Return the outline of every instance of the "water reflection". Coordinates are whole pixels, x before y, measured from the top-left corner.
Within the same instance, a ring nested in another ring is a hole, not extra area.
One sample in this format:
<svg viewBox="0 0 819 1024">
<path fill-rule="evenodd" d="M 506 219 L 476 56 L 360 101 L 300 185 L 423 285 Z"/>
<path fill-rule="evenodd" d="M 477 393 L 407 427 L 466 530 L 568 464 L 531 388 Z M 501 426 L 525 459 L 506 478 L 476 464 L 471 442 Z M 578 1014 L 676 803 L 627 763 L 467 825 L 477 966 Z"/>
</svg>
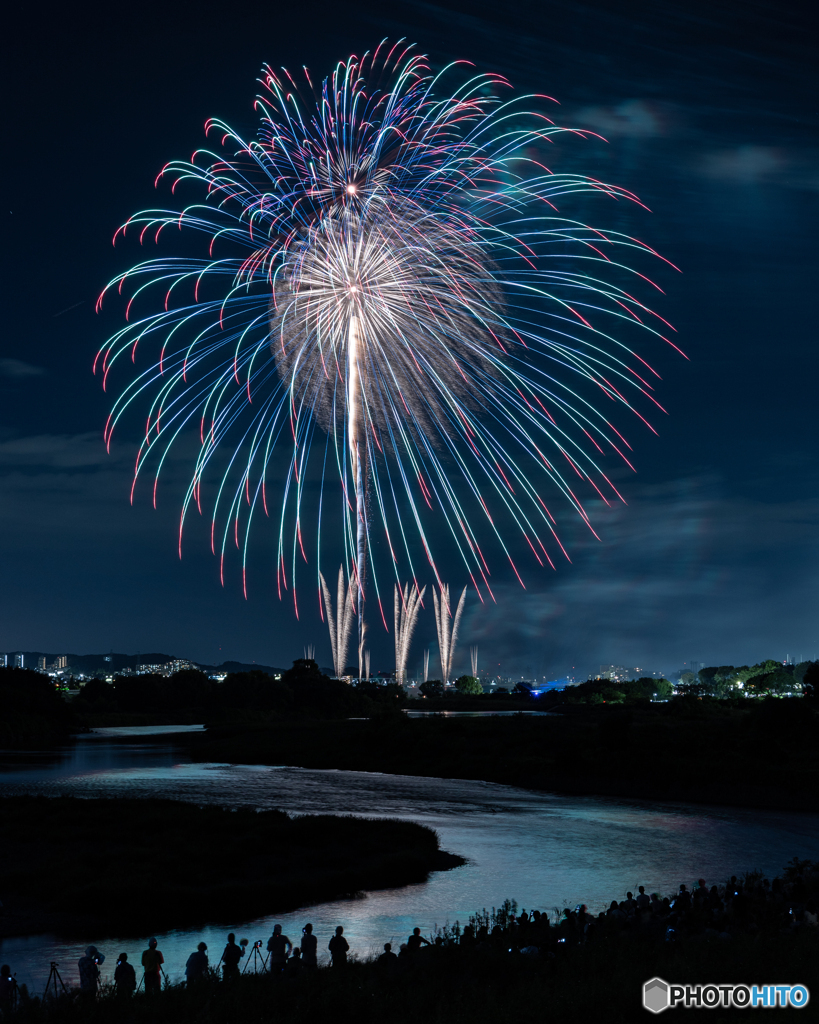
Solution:
<svg viewBox="0 0 819 1024">
<path fill-rule="evenodd" d="M 140 797 L 161 796 L 193 801 L 280 808 L 292 813 L 341 813 L 408 818 L 425 823 L 438 830 L 444 848 L 470 858 L 466 867 L 432 875 L 427 883 L 369 894 L 365 899 L 322 904 L 293 914 L 158 935 L 171 977 L 180 977 L 187 957 L 202 938 L 217 961 L 229 929 L 252 940 L 268 937 L 277 919 L 293 940 L 300 936 L 302 924 L 312 920 L 324 950 L 336 924 L 343 923 L 353 950 L 365 955 L 390 940 L 403 941 L 415 924 L 426 932 L 446 921 L 465 920 L 470 912 L 514 896 L 524 907 L 547 910 L 582 901 L 597 909 L 641 883 L 649 890 L 668 891 L 702 876 L 710 883 L 750 868 L 777 873 L 793 855 L 815 857 L 819 841 L 819 816 L 621 800 L 556 796 L 482 782 L 279 767 L 192 763 L 183 751 L 166 744 L 81 743 L 54 759 L 31 759 L 13 769 L 0 765 L 0 779 L 6 792 Z M 145 942 L 90 934 L 68 943 L 44 936 L 3 941 L 0 954 L 18 973 L 18 979 L 43 987 L 50 959 L 59 960 L 67 982 L 76 980 L 76 961 L 91 940 L 109 956 L 103 975 L 122 949 L 137 963 Z"/>
<path fill-rule="evenodd" d="M 433 717 L 483 717 L 510 716 L 515 715 L 538 716 L 553 714 L 554 713 L 543 711 L 534 711 L 502 710 L 494 711 L 490 710 L 474 711 L 405 711 L 403 712 L 410 718 Z"/>
</svg>

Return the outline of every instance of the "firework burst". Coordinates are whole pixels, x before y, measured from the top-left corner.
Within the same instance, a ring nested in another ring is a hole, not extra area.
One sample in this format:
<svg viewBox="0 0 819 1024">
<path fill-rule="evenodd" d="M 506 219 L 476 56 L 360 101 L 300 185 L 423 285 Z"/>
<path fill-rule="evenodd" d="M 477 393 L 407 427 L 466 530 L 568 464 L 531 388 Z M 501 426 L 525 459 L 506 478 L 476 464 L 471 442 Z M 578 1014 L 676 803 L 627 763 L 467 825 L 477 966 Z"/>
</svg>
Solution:
<svg viewBox="0 0 819 1024">
<path fill-rule="evenodd" d="M 171 210 L 149 210 L 131 218 L 116 234 L 158 243 L 181 229 L 205 234 L 209 247 L 204 259 L 163 256 L 140 263 L 106 286 L 127 297 L 126 325 L 110 339 L 95 363 L 106 384 L 122 363 L 153 344 L 156 355 L 117 398 L 106 427 L 107 444 L 127 408 L 147 405 L 144 439 L 137 455 L 134 483 L 153 466 L 153 495 L 171 445 L 195 431 L 200 443 L 180 514 L 179 539 L 191 508 L 211 516 L 211 545 L 223 565 L 229 544 L 241 551 L 245 594 L 250 526 L 259 512 L 277 519 L 276 575 L 279 594 L 290 588 L 297 613 L 296 564 L 309 556 L 303 525 L 316 519 L 314 578 L 332 620 L 329 590 L 319 574 L 325 479 L 337 477 L 348 586 L 341 577 L 332 631 L 337 672 L 349 635 L 348 605 L 354 601 L 362 666 L 366 599 L 374 596 L 385 624 L 372 538 L 380 537 L 396 583 L 405 564 L 418 594 L 417 559 L 422 551 L 441 590 L 436 560 L 444 533 L 480 596 L 490 593 L 487 535 L 521 579 L 510 550 L 516 533 L 542 566 L 564 551 L 544 495 L 561 494 L 590 527 L 579 486 L 606 501 L 619 496 L 601 467 L 607 451 L 626 459 L 627 443 L 597 405 L 634 412 L 652 396 L 652 370 L 630 346 L 630 332 L 661 339 L 664 322 L 613 279 L 649 280 L 623 263 L 625 253 L 657 255 L 642 242 L 561 217 L 556 204 L 572 192 L 637 202 L 632 194 L 589 177 L 551 173 L 539 156 L 562 131 L 539 110 L 548 98 L 502 99 L 509 83 L 497 75 L 466 75 L 454 90 L 444 84 L 463 67 L 436 74 L 403 43 L 374 53 L 342 62 L 319 86 L 264 69 L 258 137 L 247 142 L 222 122 L 208 121 L 207 134 L 222 146 L 165 166 L 158 179 L 177 192 L 199 185 L 203 199 Z M 322 475 L 319 489 L 304 488 L 313 464 Z M 277 461 L 283 446 L 290 450 L 286 466 Z"/>
</svg>

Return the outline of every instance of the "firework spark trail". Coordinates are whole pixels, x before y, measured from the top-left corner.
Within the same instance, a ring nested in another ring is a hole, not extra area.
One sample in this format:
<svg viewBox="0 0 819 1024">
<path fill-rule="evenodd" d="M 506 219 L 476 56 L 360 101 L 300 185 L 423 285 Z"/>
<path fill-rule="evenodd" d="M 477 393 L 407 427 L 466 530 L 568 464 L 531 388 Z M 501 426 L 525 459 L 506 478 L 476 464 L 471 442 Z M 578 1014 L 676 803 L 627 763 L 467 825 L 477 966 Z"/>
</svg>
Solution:
<svg viewBox="0 0 819 1024">
<path fill-rule="evenodd" d="M 429 659 L 430 653 L 429 648 L 424 649 L 423 662 L 423 678 L 422 682 L 427 682 L 429 675 Z"/>
<path fill-rule="evenodd" d="M 366 628 L 364 613 L 364 599 L 367 545 L 366 498 L 361 450 L 362 446 L 359 430 L 360 413 L 359 408 L 359 318 L 354 314 L 349 317 L 348 336 L 348 351 L 347 432 L 355 483 L 356 531 L 356 565 L 359 667 L 359 679 L 362 675 L 362 654 Z M 366 676 L 369 677 L 369 656 L 367 656 Z M 351 292 L 356 292 L 356 285 L 350 285 Z"/>
<path fill-rule="evenodd" d="M 439 645 L 439 651 L 442 673 L 442 681 L 445 685 L 449 681 L 457 643 L 459 626 L 465 602 L 467 588 L 464 586 L 454 617 L 451 612 L 449 585 L 442 585 L 440 602 L 437 591 L 433 591 L 436 626 Z M 448 623 L 452 616 L 452 626 Z"/>
<path fill-rule="evenodd" d="M 330 591 L 323 574 L 319 573 L 320 584 L 323 593 L 336 677 L 340 678 L 344 675 L 356 604 L 356 583 L 352 578 L 345 589 L 344 569 L 342 565 L 339 570 L 336 605 L 334 613 Z"/>
<path fill-rule="evenodd" d="M 478 674 L 478 645 L 474 645 L 470 647 L 471 668 L 473 677 L 477 678 Z"/>
<path fill-rule="evenodd" d="M 251 524 L 259 512 L 277 517 L 276 581 L 280 596 L 289 591 L 298 615 L 297 562 L 309 560 L 303 530 L 315 431 L 327 432 L 319 493 L 332 472 L 338 473 L 344 555 L 357 619 L 359 672 L 363 670 L 365 618 L 384 611 L 372 535 L 379 530 L 397 584 L 404 561 L 416 581 L 414 530 L 440 590 L 435 550 L 447 542 L 480 594 L 491 596 L 488 536 L 522 582 L 514 546 L 530 550 L 541 566 L 566 553 L 542 493 L 548 484 L 592 527 L 584 500 L 621 500 L 601 464 L 609 452 L 632 466 L 612 415 L 619 407 L 649 424 L 638 407 L 644 400 L 657 408 L 651 367 L 632 347 L 631 336 L 665 340 L 666 323 L 615 277 L 658 287 L 621 256 L 660 258 L 645 242 L 561 216 L 556 203 L 581 192 L 638 203 L 629 191 L 588 177 L 547 172 L 538 152 L 565 131 L 521 99 L 500 100 L 509 83 L 497 75 L 473 75 L 451 90 L 444 84 L 453 67 L 433 76 L 425 59 L 402 45 L 342 62 L 315 90 L 308 76 L 303 96 L 290 76 L 264 69 L 258 137 L 248 143 L 221 121 L 208 121 L 206 134 L 218 137 L 225 155 L 205 149 L 163 168 L 156 183 L 171 181 L 173 192 L 203 186 L 206 198 L 174 210 L 150 210 L 130 218 L 115 235 L 158 244 L 171 230 L 198 232 L 208 240 L 206 259 L 163 256 L 138 263 L 105 287 L 126 300 L 126 323 L 108 342 L 94 363 L 105 384 L 149 345 L 159 350 L 154 362 L 131 380 L 114 403 L 105 431 L 106 444 L 130 408 L 148 406 L 133 481 L 154 465 L 153 497 L 173 444 L 196 432 L 200 446 L 179 519 L 179 547 L 188 513 L 211 503 L 211 543 L 223 575 L 229 544 L 240 551 L 245 592 Z M 320 572 L 322 529 L 318 522 L 314 577 L 328 609 L 328 591 Z M 352 629 L 345 600 L 343 594 L 335 612 Z M 291 448 L 286 468 L 276 463 L 283 445 Z M 334 658 L 342 647 L 336 620 Z M 210 471 L 218 482 L 210 500 Z"/>
<path fill-rule="evenodd" d="M 409 651 L 426 588 L 422 588 L 420 592 L 406 584 L 402 592 L 397 583 L 394 589 L 394 618 L 396 677 L 397 682 L 403 686 L 406 681 L 406 667 L 408 659 Z"/>
</svg>

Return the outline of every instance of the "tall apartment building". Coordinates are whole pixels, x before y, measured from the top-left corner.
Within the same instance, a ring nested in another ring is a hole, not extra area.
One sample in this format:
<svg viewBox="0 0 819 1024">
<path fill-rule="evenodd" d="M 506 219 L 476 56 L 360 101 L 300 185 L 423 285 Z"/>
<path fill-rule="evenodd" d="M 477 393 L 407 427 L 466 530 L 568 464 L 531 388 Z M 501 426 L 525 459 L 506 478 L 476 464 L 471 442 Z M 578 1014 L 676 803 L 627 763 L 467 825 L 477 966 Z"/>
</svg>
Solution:
<svg viewBox="0 0 819 1024">
<path fill-rule="evenodd" d="M 14 668 L 24 668 L 24 655 L 22 653 L 14 655 Z"/>
<path fill-rule="evenodd" d="M 67 656 L 59 656 L 55 659 L 54 666 L 57 670 L 64 670 L 67 666 Z"/>
<path fill-rule="evenodd" d="M 45 656 L 38 656 L 38 671 L 45 672 L 47 668 L 47 660 Z"/>
<path fill-rule="evenodd" d="M 0 654 L 0 668 L 4 668 L 8 667 L 8 654 Z"/>
</svg>

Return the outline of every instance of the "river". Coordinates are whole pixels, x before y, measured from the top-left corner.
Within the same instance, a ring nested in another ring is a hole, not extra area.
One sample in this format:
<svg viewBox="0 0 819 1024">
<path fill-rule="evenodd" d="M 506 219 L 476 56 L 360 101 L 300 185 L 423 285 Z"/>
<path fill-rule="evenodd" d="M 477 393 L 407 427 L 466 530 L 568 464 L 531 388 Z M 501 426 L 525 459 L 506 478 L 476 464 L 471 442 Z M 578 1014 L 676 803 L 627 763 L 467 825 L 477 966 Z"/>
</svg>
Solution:
<svg viewBox="0 0 819 1024">
<path fill-rule="evenodd" d="M 185 961 L 201 939 L 207 943 L 212 962 L 219 960 L 228 930 L 252 941 L 269 937 L 277 920 L 293 941 L 311 920 L 324 950 L 336 925 L 343 924 L 353 952 L 367 956 L 387 941 L 402 942 L 417 924 L 425 934 L 447 922 L 466 922 L 470 913 L 514 897 L 523 908 L 549 911 L 583 902 L 596 912 L 641 884 L 663 895 L 702 876 L 711 884 L 755 868 L 776 875 L 792 857 L 819 858 L 819 815 L 631 800 L 553 795 L 475 781 L 277 767 L 195 763 L 171 736 L 118 730 L 114 734 L 85 737 L 57 752 L 0 755 L 0 783 L 4 792 L 99 796 L 156 797 L 281 809 L 293 813 L 341 813 L 413 819 L 437 829 L 442 848 L 469 858 L 466 867 L 432 874 L 426 883 L 367 894 L 366 898 L 325 903 L 285 915 L 157 934 L 170 979 L 181 978 Z M 106 955 L 102 979 L 110 978 L 121 950 L 137 965 L 146 941 L 93 934 L 80 941 L 62 941 L 48 934 L 0 941 L 0 957 L 34 993 L 42 992 L 51 959 L 57 961 L 66 984 L 77 984 L 76 962 L 91 941 Z M 190 850 L 188 856 L 218 856 L 218 850 Z M 55 870 L 83 870 L 76 865 L 55 865 Z"/>
</svg>

